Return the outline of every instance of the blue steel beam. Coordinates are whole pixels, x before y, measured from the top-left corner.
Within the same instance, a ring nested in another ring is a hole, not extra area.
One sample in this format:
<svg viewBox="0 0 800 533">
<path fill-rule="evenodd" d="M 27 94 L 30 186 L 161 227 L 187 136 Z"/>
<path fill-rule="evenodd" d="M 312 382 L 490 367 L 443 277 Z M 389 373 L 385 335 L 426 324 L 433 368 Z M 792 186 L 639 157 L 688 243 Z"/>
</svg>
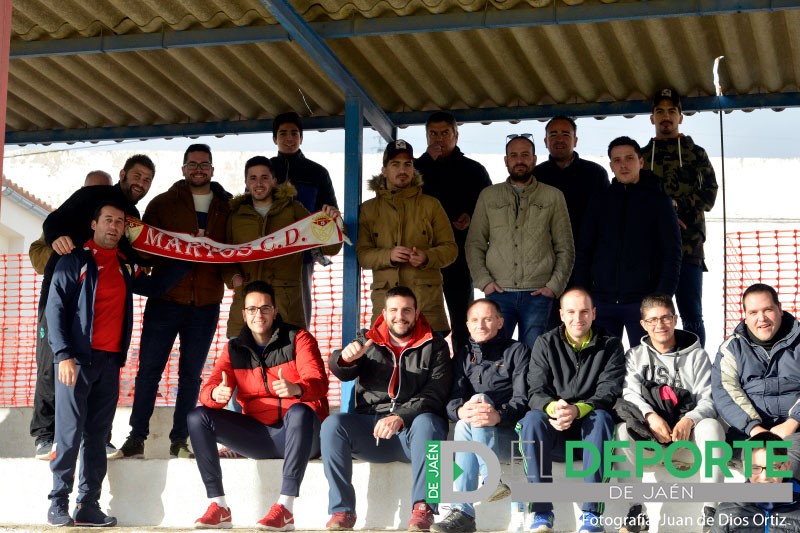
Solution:
<svg viewBox="0 0 800 533">
<path fill-rule="evenodd" d="M 289 33 L 293 40 L 296 40 L 338 86 L 347 94 L 355 96 L 359 99 L 365 117 L 387 142 L 393 140 L 392 135 L 395 127 L 390 119 L 343 64 L 326 43 L 313 31 L 309 25 L 286 0 L 259 0 Z"/>
<path fill-rule="evenodd" d="M 38 143 L 42 144 L 137 139 L 185 137 L 258 133 L 271 131 L 272 120 L 246 120 L 197 123 L 98 128 L 87 128 L 17 131 L 6 131 L 5 144 L 18 145 Z M 651 102 L 639 101 L 510 107 L 483 109 L 452 110 L 457 120 L 464 123 L 546 119 L 558 114 L 579 117 L 631 116 L 649 114 Z M 723 110 L 781 109 L 791 107 L 800 107 L 800 92 L 789 93 L 754 94 L 723 96 L 722 105 Z M 341 129 L 345 127 L 345 117 L 339 116 L 303 118 L 304 130 L 322 130 Z M 682 101 L 684 112 L 717 111 L 718 105 L 716 97 L 683 97 Z M 402 113 L 389 113 L 389 118 L 395 125 L 404 126 L 424 124 L 431 111 L 415 111 Z"/>
<path fill-rule="evenodd" d="M 553 8 L 530 8 L 502 10 L 491 10 L 483 12 L 389 17 L 306 23 L 310 30 L 322 39 L 337 39 L 381 35 L 556 25 L 685 16 L 701 16 L 796 9 L 800 8 L 800 0 L 743 0 L 737 1 L 715 0 L 653 0 L 610 4 L 585 4 L 569 6 L 554 2 Z M 47 41 L 16 41 L 11 44 L 11 59 L 33 57 L 120 52 L 287 41 L 294 37 L 279 25 L 178 31 L 135 35 L 113 35 L 85 38 L 55 39 Z"/>
<path fill-rule="evenodd" d="M 345 127 L 345 183 L 343 211 L 345 224 L 347 225 L 348 235 L 354 245 L 358 237 L 358 213 L 362 198 L 362 171 L 363 131 L 362 108 L 359 99 L 353 95 L 347 95 L 346 100 Z M 344 246 L 342 333 L 342 345 L 347 345 L 355 336 L 360 325 L 361 314 L 360 301 L 360 270 L 354 246 Z M 355 381 L 341 383 L 341 409 L 344 413 L 353 411 L 355 399 Z"/>
</svg>

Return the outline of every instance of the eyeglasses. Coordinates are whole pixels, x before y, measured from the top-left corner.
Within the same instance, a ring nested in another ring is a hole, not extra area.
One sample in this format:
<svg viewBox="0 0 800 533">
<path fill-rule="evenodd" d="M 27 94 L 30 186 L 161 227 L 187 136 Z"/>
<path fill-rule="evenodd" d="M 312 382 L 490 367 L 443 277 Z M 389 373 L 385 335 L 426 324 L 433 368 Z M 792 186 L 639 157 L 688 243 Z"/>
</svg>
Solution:
<svg viewBox="0 0 800 533">
<path fill-rule="evenodd" d="M 649 326 L 654 326 L 659 323 L 665 325 L 673 323 L 678 316 L 674 314 L 669 315 L 664 315 L 660 317 L 654 317 L 642 320 L 643 322 Z"/>
<path fill-rule="evenodd" d="M 529 133 L 517 133 L 515 134 L 510 134 L 506 136 L 506 144 L 507 144 L 516 139 L 521 138 L 528 139 L 526 140 L 532 141 L 533 137 L 533 134 Z"/>
<path fill-rule="evenodd" d="M 212 164 L 208 162 L 198 163 L 194 162 L 190 162 L 183 165 L 187 170 L 193 171 L 198 169 L 203 170 L 209 170 L 212 168 Z"/>
<path fill-rule="evenodd" d="M 765 466 L 757 465 L 753 464 L 752 466 L 751 464 L 751 472 L 753 476 L 758 476 L 762 474 L 762 473 L 766 471 L 766 467 Z"/>
<path fill-rule="evenodd" d="M 253 316 L 259 312 L 264 315 L 271 313 L 275 309 L 273 305 L 264 305 L 259 307 L 255 306 L 252 306 L 244 308 L 247 314 Z"/>
</svg>

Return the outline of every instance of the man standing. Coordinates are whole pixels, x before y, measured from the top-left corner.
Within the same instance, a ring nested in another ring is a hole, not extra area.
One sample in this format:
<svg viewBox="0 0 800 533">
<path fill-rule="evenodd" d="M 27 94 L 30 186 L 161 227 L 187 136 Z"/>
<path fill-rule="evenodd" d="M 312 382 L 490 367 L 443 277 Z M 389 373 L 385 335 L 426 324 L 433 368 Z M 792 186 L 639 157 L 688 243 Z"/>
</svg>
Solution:
<svg viewBox="0 0 800 533">
<path fill-rule="evenodd" d="M 444 307 L 441 269 L 454 261 L 458 252 L 449 220 L 439 201 L 421 192 L 422 178 L 414 167 L 412 146 L 403 140 L 397 140 L 388 144 L 384 152 L 382 172 L 370 180 L 369 188 L 376 193 L 376 197 L 363 203 L 359 212 L 359 229 L 356 251 L 360 267 L 373 270 L 373 281 L 371 286 L 372 320 L 373 325 L 381 314 L 387 290 L 399 286 L 414 287 L 418 308 L 429 322 L 434 332 L 446 335 L 450 329 Z"/>
<path fill-rule="evenodd" d="M 49 495 L 48 524 L 56 526 L 115 526 L 116 518 L 105 516 L 98 503 L 107 468 L 105 446 L 118 401 L 120 367 L 124 366 L 133 327 L 133 291 L 147 296 L 164 292 L 155 280 L 142 275 L 137 265 L 124 257 L 116 248 L 125 231 L 125 212 L 121 206 L 101 200 L 90 226 L 94 235 L 82 247 L 63 257 L 56 265 L 47 302 L 46 315 L 50 325 L 49 340 L 54 356 L 54 370 L 58 377 L 55 387 L 55 452 L 50 464 L 53 475 L 53 488 Z M 68 511 L 79 451 L 81 455 L 80 483 L 76 509 L 72 518 Z"/>
<path fill-rule="evenodd" d="M 707 270 L 704 261 L 704 243 L 706 239 L 705 213 L 713 208 L 718 188 L 714 170 L 704 149 L 694 143 L 691 137 L 679 133 L 679 127 L 683 119 L 679 94 L 673 89 L 663 89 L 656 93 L 653 100 L 653 109 L 650 118 L 656 129 L 656 136 L 642 149 L 646 167 L 660 178 L 664 190 L 672 199 L 679 223 L 682 242 L 682 262 L 679 282 L 675 296 L 684 329 L 698 335 L 702 346 L 705 342 L 705 331 L 702 313 L 702 273 Z"/>
<path fill-rule="evenodd" d="M 240 455 L 255 459 L 284 458 L 283 477 L 279 499 L 255 527 L 275 531 L 294 531 L 293 504 L 302 482 L 309 459 L 319 455 L 319 430 L 321 421 L 329 414 L 327 398 L 328 380 L 316 340 L 308 331 L 283 322 L 276 312 L 274 288 L 262 281 L 253 281 L 243 289 L 244 308 L 239 311 L 246 324 L 234 339 L 229 341 L 200 393 L 201 405 L 188 415 L 189 430 L 199 469 L 210 502 L 205 514 L 194 523 L 196 528 L 229 528 L 232 524 L 231 511 L 226 502 L 217 444 L 221 443 Z M 243 413 L 238 413 L 224 409 L 237 386 L 237 400 L 243 405 Z"/>
<path fill-rule="evenodd" d="M 128 158 L 119 173 L 119 182 L 115 185 L 100 185 L 82 188 L 75 192 L 57 209 L 48 216 L 43 225 L 44 240 L 52 251 L 44 268 L 40 298 L 38 306 L 38 319 L 36 353 L 37 375 L 30 432 L 35 441 L 37 459 L 50 460 L 55 429 L 55 377 L 53 373 L 53 354 L 48 341 L 48 330 L 45 312 L 51 279 L 56 265 L 61 257 L 70 253 L 92 237 L 91 224 L 96 210 L 102 202 L 110 201 L 123 207 L 126 215 L 141 218 L 135 204 L 147 194 L 155 174 L 155 167 L 149 156 L 138 154 Z M 124 254 L 129 258 L 136 257 L 126 238 L 121 240 L 120 245 Z M 118 450 L 108 443 L 107 455 L 118 457 Z"/>
<path fill-rule="evenodd" d="M 193 456 L 187 445 L 188 431 L 185 417 L 196 405 L 201 382 L 201 375 L 218 323 L 219 307 L 224 291 L 220 266 L 212 263 L 194 263 L 191 271 L 161 298 L 148 298 L 144 311 L 138 368 L 132 411 L 130 418 L 131 431 L 121 450 L 126 458 L 144 456 L 144 441 L 149 433 L 149 423 L 154 408 L 158 386 L 176 338 L 180 337 L 180 358 L 178 384 L 172 429 L 169 435 L 171 457 L 189 458 Z M 193 144 L 186 149 L 183 161 L 183 179 L 173 184 L 169 190 L 155 197 L 148 205 L 143 219 L 145 223 L 161 229 L 207 237 L 224 243 L 230 196 L 218 183 L 210 181 L 213 175 L 211 150 L 206 144 Z M 159 263 L 154 268 L 155 273 L 170 266 Z"/>
<path fill-rule="evenodd" d="M 567 207 L 562 193 L 551 186 L 538 182 L 533 172 L 536 161 L 534 144 L 529 134 L 508 136 L 505 160 L 509 175 L 505 182 L 488 187 L 480 194 L 469 230 L 466 244 L 468 265 L 474 281 L 488 298 L 498 303 L 502 311 L 506 335 L 510 339 L 515 328 L 519 325 L 519 340 L 530 347 L 545 330 L 553 301 L 566 287 L 575 260 L 575 251 Z"/>
<path fill-rule="evenodd" d="M 231 212 L 227 223 L 226 242 L 236 244 L 249 242 L 273 233 L 308 216 L 308 210 L 294 198 L 297 192 L 290 181 L 278 186 L 272 173 L 272 165 L 269 159 L 263 156 L 255 156 L 245 163 L 245 179 L 246 193 L 231 200 Z M 242 287 L 250 282 L 260 280 L 269 283 L 275 292 L 274 303 L 277 311 L 285 322 L 305 329 L 309 328 L 303 310 L 301 282 L 304 255 L 296 253 L 272 259 L 231 264 L 224 269 L 226 283 L 234 289 L 234 296 L 230 311 L 227 329 L 228 338 L 236 337 L 244 325 Z M 341 242 L 320 248 L 321 254 L 334 255 L 341 250 Z M 334 219 L 341 215 L 335 207 L 324 205 L 322 211 Z"/>
<path fill-rule="evenodd" d="M 745 318 L 735 329 L 732 335 L 721 345 L 712 369 L 712 394 L 715 405 L 720 415 L 729 426 L 728 441 L 737 441 L 769 431 L 791 442 L 789 453 L 795 478 L 800 479 L 800 435 L 797 431 L 800 426 L 800 325 L 794 316 L 782 310 L 776 290 L 767 284 L 757 283 L 745 289 L 742 302 Z"/>
<path fill-rule="evenodd" d="M 426 503 L 425 449 L 427 440 L 444 440 L 448 432 L 448 425 L 443 416 L 452 381 L 452 371 L 448 345 L 442 337 L 434 335 L 430 325 L 418 307 L 414 293 L 407 286 L 392 287 L 386 294 L 383 312 L 369 331 L 340 351 L 334 351 L 329 360 L 330 372 L 342 381 L 358 380 L 354 412 L 336 414 L 326 419 L 321 428 L 322 458 L 326 477 L 329 483 L 329 512 L 332 516 L 326 525 L 328 530 L 352 530 L 356 520 L 355 490 L 351 482 L 353 458 L 369 462 L 411 462 L 413 511 L 407 531 L 429 531 L 436 508 Z"/>
<path fill-rule="evenodd" d="M 454 263 L 442 269 L 444 295 L 452 329 L 452 343 L 454 352 L 467 345 L 469 336 L 466 325 L 466 310 L 473 298 L 474 290 L 465 254 L 465 242 L 472 215 L 480 192 L 492 183 L 486 170 L 480 163 L 466 157 L 457 145 L 458 131 L 455 118 L 450 112 L 438 111 L 429 115 L 426 125 L 427 151 L 415 161 L 415 168 L 421 173 L 423 180 L 422 192 L 439 200 L 451 223 L 458 248 L 458 255 Z"/>
<path fill-rule="evenodd" d="M 637 423 L 644 421 L 645 434 L 634 433 L 626 422 L 617 426 L 618 441 L 654 440 L 665 446 L 677 441 L 693 441 L 699 449 L 704 466 L 712 458 L 707 456 L 706 442 L 724 441 L 724 430 L 718 421 L 711 395 L 711 360 L 694 333 L 676 329 L 677 317 L 671 296 L 656 293 L 644 297 L 641 306 L 641 323 L 647 334 L 640 345 L 629 350 L 626 355 L 626 374 L 622 398 L 635 408 Z M 649 520 L 643 505 L 639 502 L 631 505 L 621 533 L 635 533 L 648 530 Z M 704 506 L 704 522 L 703 533 L 709 533 L 717 507 L 716 502 L 706 502 Z M 631 480 L 638 481 L 634 449 L 630 447 L 622 449 L 628 464 L 624 469 L 631 472 Z M 724 483 L 724 477 L 719 466 L 712 466 L 711 476 L 701 475 L 701 482 Z M 665 391 L 669 391 L 676 401 L 668 403 L 663 401 Z M 721 457 L 721 450 L 716 448 L 715 458 Z M 694 462 L 694 458 L 689 454 L 688 462 Z"/>
<path fill-rule="evenodd" d="M 509 455 L 512 441 L 517 440 L 514 428 L 527 410 L 527 377 L 530 349 L 522 343 L 508 339 L 503 332 L 503 319 L 498 304 L 492 300 L 481 299 L 473 302 L 467 310 L 467 327 L 470 333 L 469 345 L 457 352 L 453 360 L 454 384 L 447 410 L 450 420 L 456 422 L 454 436 L 455 441 L 473 441 L 485 444 L 500 458 Z M 476 531 L 475 508 L 472 503 L 455 503 L 442 521 L 432 526 L 430 530 L 439 533 L 472 533 Z M 479 455 L 460 452 L 456 454 L 456 463 L 463 472 L 454 482 L 454 489 L 459 492 L 477 490 L 480 479 L 487 475 L 487 466 Z M 487 501 L 496 501 L 510 495 L 510 488 L 501 482 Z"/>
<path fill-rule="evenodd" d="M 300 148 L 303 141 L 303 129 L 301 117 L 295 112 L 286 112 L 278 115 L 274 118 L 272 127 L 273 141 L 278 148 L 278 155 L 270 159 L 278 185 L 290 180 L 296 189 L 296 199 L 311 213 L 317 212 L 328 206 L 339 209 L 329 173 L 323 166 L 305 157 Z M 315 262 L 320 262 L 324 265 L 329 263 L 320 250 L 312 250 L 303 254 L 302 300 L 306 323 L 310 328 L 313 305 L 313 301 L 311 292 L 313 271 Z"/>
<path fill-rule="evenodd" d="M 569 214 L 574 242 L 578 239 L 584 215 L 588 207 L 590 199 L 595 197 L 608 187 L 609 183 L 607 171 L 596 163 L 580 158 L 575 150 L 578 140 L 577 135 L 577 126 L 575 120 L 567 116 L 559 115 L 552 118 L 546 125 L 544 143 L 549 153 L 549 159 L 535 167 L 534 174 L 540 182 L 557 188 L 563 193 Z M 559 326 L 560 320 L 557 306 L 553 305 L 547 330 Z"/>
<path fill-rule="evenodd" d="M 561 298 L 561 316 L 563 325 L 541 336 L 532 350 L 528 374 L 529 411 L 517 426 L 525 462 L 528 483 L 552 483 L 552 460 L 564 460 L 565 441 L 582 440 L 592 444 L 596 450 L 602 450 L 605 441 L 612 440 L 614 426 L 611 410 L 621 393 L 625 370 L 624 352 L 620 340 L 592 326 L 596 313 L 591 297 L 585 290 L 578 288 L 567 289 Z M 604 532 L 600 517 L 605 506 L 600 502 L 588 502 L 583 504 L 578 533 Z M 552 502 L 537 502 L 532 504 L 534 516 L 530 531 L 540 533 L 552 533 L 554 518 Z M 584 479 L 587 483 L 599 483 L 603 481 L 602 465 Z M 585 448 L 583 456 L 583 469 L 590 469 L 593 455 Z"/>
<path fill-rule="evenodd" d="M 611 185 L 591 202 L 585 218 L 578 243 L 576 264 L 573 279 L 576 285 L 584 287 L 591 291 L 598 309 L 598 325 L 614 336 L 621 337 L 624 327 L 631 347 L 638 346 L 645 332 L 640 323 L 640 304 L 645 295 L 655 292 L 673 295 L 677 286 L 680 267 L 680 237 L 676 216 L 669 199 L 659 188 L 657 178 L 650 172 L 642 169 L 641 150 L 637 142 L 627 137 L 620 137 L 609 143 L 610 166 L 615 176 Z"/>
</svg>

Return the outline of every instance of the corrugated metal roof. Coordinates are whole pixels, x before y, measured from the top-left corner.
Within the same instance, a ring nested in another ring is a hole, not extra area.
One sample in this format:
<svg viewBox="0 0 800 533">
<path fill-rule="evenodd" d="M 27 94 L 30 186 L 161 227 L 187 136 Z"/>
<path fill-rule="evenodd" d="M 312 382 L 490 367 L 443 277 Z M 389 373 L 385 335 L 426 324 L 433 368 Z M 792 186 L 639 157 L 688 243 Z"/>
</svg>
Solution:
<svg viewBox="0 0 800 533">
<path fill-rule="evenodd" d="M 326 39 L 328 46 L 386 113 L 416 112 L 434 109 L 482 109 L 645 100 L 656 89 L 670 84 L 689 97 L 714 95 L 711 69 L 715 56 L 726 55 L 722 70 L 725 94 L 800 93 L 800 9 L 789 9 L 695 16 L 658 16 L 659 11 L 676 14 L 679 5 L 691 4 L 695 12 L 707 2 L 564 0 L 505 0 L 302 1 L 291 4 L 321 34 L 336 21 L 352 23 L 352 37 Z M 169 0 L 147 1 L 103 0 L 14 0 L 7 120 L 8 132 L 61 129 L 144 126 L 268 119 L 289 108 L 314 117 L 344 116 L 345 96 L 298 43 L 285 39 L 213 46 L 157 49 L 99 53 L 75 53 L 78 44 L 99 36 L 173 36 L 175 32 L 205 31 L 216 43 L 225 28 L 235 33 L 245 28 L 275 29 L 276 21 L 258 0 Z M 440 14 L 480 16 L 488 20 L 499 13 L 507 18 L 542 16 L 542 24 L 465 30 L 410 33 L 403 22 L 429 16 L 433 30 Z M 63 44 L 62 54 L 40 57 L 14 56 L 14 47 L 30 41 Z M 591 23 L 553 24 L 561 16 L 568 20 L 579 9 L 588 17 L 612 12 L 619 20 Z M 357 28 L 364 21 L 395 24 L 396 28 L 362 35 Z M 658 18 L 642 18 L 643 5 Z M 796 8 L 800 2 L 781 2 Z"/>
</svg>

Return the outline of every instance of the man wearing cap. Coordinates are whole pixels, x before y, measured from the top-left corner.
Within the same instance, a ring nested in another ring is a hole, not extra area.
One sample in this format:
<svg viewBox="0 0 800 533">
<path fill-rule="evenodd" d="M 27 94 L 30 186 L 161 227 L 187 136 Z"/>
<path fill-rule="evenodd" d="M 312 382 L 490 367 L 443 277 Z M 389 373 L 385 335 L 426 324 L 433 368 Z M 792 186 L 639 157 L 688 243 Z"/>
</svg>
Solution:
<svg viewBox="0 0 800 533">
<path fill-rule="evenodd" d="M 535 146 L 529 134 L 507 136 L 505 162 L 510 175 L 505 182 L 484 189 L 479 197 L 470 226 L 466 243 L 467 259 L 474 284 L 501 307 L 506 336 L 511 338 L 515 327 L 519 324 L 519 340 L 531 348 L 537 337 L 546 330 L 551 307 L 554 301 L 565 289 L 574 264 L 575 250 L 567 207 L 563 194 L 555 188 L 539 182 L 532 172 L 536 163 Z"/>
<path fill-rule="evenodd" d="M 369 187 L 376 193 L 376 197 L 363 203 L 359 212 L 359 230 L 356 251 L 361 268 L 373 270 L 371 299 L 373 308 L 372 323 L 379 317 L 384 305 L 386 292 L 393 287 L 404 286 L 412 288 L 418 300 L 417 307 L 430 323 L 433 331 L 446 335 L 450 329 L 444 307 L 441 269 L 455 261 L 458 251 L 451 225 L 446 213 L 437 199 L 422 193 L 422 177 L 414 168 L 412 145 L 402 140 L 395 140 L 385 148 L 381 173 L 370 180 Z"/>
<path fill-rule="evenodd" d="M 430 115 L 426 123 L 426 136 L 428 144 L 426 152 L 414 162 L 416 168 L 423 176 L 423 192 L 434 197 L 440 201 L 451 223 L 458 248 L 458 256 L 455 262 L 442 270 L 444 294 L 452 328 L 452 342 L 454 351 L 468 345 L 469 334 L 466 325 L 467 309 L 474 296 L 474 290 L 465 255 L 465 243 L 468 229 L 478 196 L 482 190 L 493 183 L 483 165 L 465 156 L 457 146 L 458 130 L 455 118 L 450 112 L 436 111 Z"/>
<path fill-rule="evenodd" d="M 278 154 L 270 160 L 278 186 L 289 180 L 297 191 L 295 197 L 310 213 L 315 213 L 327 206 L 338 209 L 334 188 L 329 173 L 325 167 L 305 157 L 300 148 L 303 141 L 303 127 L 301 118 L 298 113 L 292 111 L 279 114 L 274 118 L 272 127 L 273 141 L 278 148 Z M 313 249 L 303 254 L 303 272 L 301 278 L 303 305 L 306 325 L 310 328 L 313 305 L 311 289 L 314 265 L 317 261 L 326 266 L 331 264 L 321 250 Z"/>
<path fill-rule="evenodd" d="M 694 143 L 691 137 L 681 134 L 678 129 L 683 119 L 680 95 L 673 89 L 662 89 L 655 94 L 650 119 L 656 130 L 656 136 L 642 149 L 646 168 L 659 176 L 663 189 L 672 199 L 680 227 L 682 244 L 682 261 L 678 287 L 675 295 L 684 330 L 695 333 L 703 346 L 705 341 L 705 329 L 702 314 L 702 273 L 707 270 L 704 261 L 704 245 L 706 233 L 704 212 L 713 209 L 718 188 L 714 170 L 704 149 Z"/>
</svg>

